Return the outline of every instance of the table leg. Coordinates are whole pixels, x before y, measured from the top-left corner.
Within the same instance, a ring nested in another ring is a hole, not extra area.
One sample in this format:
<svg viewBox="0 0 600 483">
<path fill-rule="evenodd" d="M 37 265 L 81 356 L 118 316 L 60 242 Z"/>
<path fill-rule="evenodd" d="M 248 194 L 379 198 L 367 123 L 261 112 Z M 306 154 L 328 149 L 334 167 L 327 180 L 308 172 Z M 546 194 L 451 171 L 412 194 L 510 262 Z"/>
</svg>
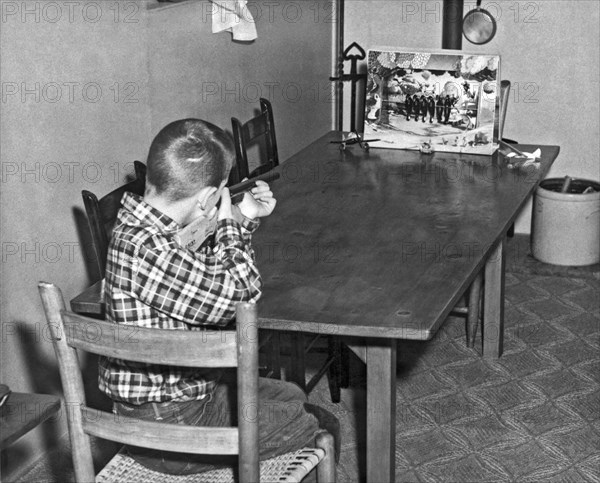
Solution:
<svg viewBox="0 0 600 483">
<path fill-rule="evenodd" d="M 502 237 L 490 255 L 485 266 L 484 302 L 483 325 L 483 355 L 487 358 L 496 358 L 500 357 L 503 351 L 504 321 L 504 299 L 505 277 L 505 237 Z"/>
<path fill-rule="evenodd" d="M 396 421 L 396 339 L 368 339 L 366 350 L 367 392 L 367 481 L 371 483 L 388 482 L 394 483 L 395 479 L 395 443 Z"/>
</svg>

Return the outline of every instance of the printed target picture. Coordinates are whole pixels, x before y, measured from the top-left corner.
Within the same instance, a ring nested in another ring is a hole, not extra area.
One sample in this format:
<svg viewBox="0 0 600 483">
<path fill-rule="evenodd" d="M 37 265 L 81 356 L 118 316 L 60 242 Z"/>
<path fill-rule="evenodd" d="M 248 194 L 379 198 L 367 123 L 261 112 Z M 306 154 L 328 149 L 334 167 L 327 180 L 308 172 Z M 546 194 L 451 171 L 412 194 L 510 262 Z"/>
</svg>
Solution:
<svg viewBox="0 0 600 483">
<path fill-rule="evenodd" d="M 498 55 L 467 54 L 455 51 L 446 51 L 442 53 L 409 52 L 401 49 L 382 49 L 370 49 L 368 57 L 365 111 L 364 136 L 379 139 L 369 143 L 371 147 L 420 150 L 425 152 L 442 151 L 491 155 L 496 149 L 499 89 L 499 71 L 500 59 Z"/>
</svg>

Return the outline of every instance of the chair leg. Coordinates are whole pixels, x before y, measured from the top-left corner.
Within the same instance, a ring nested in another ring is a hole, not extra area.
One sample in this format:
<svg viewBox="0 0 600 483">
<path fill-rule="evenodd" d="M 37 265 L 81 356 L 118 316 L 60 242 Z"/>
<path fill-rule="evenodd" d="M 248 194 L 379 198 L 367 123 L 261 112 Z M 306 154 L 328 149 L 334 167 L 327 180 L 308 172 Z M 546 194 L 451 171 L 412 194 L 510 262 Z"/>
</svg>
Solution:
<svg viewBox="0 0 600 483">
<path fill-rule="evenodd" d="M 277 331 L 273 331 L 272 335 L 271 346 L 269 356 L 269 361 L 271 372 L 271 377 L 275 379 L 281 379 L 281 364 L 280 353 L 281 349 L 280 344 L 280 333 Z"/>
<path fill-rule="evenodd" d="M 319 381 L 324 374 L 327 373 L 329 388 L 332 402 L 339 403 L 341 399 L 340 387 L 348 387 L 349 383 L 348 368 L 349 360 L 348 349 L 343 345 L 339 339 L 333 336 L 328 336 L 328 357 L 326 362 L 307 384 L 306 379 L 306 338 L 304 334 L 300 332 L 292 332 L 290 335 L 290 360 L 289 371 L 286 375 L 286 380 L 297 383 L 306 393 L 310 392 Z"/>
<path fill-rule="evenodd" d="M 290 376 L 285 378 L 290 381 L 295 382 L 306 392 L 306 383 L 305 376 L 306 372 L 305 355 L 305 338 L 303 333 L 299 332 L 291 332 L 290 337 L 291 346 L 290 349 L 291 356 L 290 365 Z"/>
<path fill-rule="evenodd" d="M 511 238 L 514 237 L 515 224 L 513 222 L 507 231 L 507 237 Z"/>
<path fill-rule="evenodd" d="M 260 337 L 261 341 L 260 346 L 261 353 L 265 353 L 265 365 L 260 368 L 260 375 L 268 378 L 281 379 L 280 343 L 280 333 L 277 331 L 265 330 L 260 330 Z"/>
<path fill-rule="evenodd" d="M 334 446 L 335 445 L 333 436 L 326 432 L 322 432 L 317 435 L 315 443 L 316 447 L 325 450 L 325 456 L 317 467 L 317 479 L 318 483 L 336 483 L 335 451 Z"/>
<path fill-rule="evenodd" d="M 467 347 L 474 347 L 477 330 L 480 321 L 481 313 L 481 293 L 483 282 L 483 271 L 480 271 L 472 283 L 469 291 L 469 295 L 467 325 Z"/>
<path fill-rule="evenodd" d="M 349 373 L 349 367 L 350 361 L 349 356 L 350 352 L 348 348 L 345 344 L 341 343 L 341 355 L 340 360 L 341 358 L 340 369 L 340 387 L 344 388 L 348 388 L 350 384 L 349 379 L 350 374 Z"/>
<path fill-rule="evenodd" d="M 342 344 L 338 337 L 330 336 L 328 338 L 328 347 L 329 357 L 332 361 L 328 369 L 328 381 L 331 399 L 333 403 L 339 403 L 341 399 L 341 393 L 340 388 L 342 384 L 344 367 L 343 369 L 342 352 Z"/>
</svg>

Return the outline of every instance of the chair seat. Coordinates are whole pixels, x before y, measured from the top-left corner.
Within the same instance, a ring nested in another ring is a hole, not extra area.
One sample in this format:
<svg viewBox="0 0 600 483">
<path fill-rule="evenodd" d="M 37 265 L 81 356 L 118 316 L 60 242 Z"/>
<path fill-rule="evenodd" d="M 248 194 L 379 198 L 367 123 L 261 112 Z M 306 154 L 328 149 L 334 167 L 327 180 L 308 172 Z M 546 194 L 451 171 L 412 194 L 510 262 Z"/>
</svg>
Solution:
<svg viewBox="0 0 600 483">
<path fill-rule="evenodd" d="M 154 471 L 144 467 L 127 454 L 123 447 L 101 471 L 96 478 L 96 483 L 118 483 L 122 482 L 135 483 L 220 483 L 238 481 L 234 477 L 234 468 L 226 468 L 197 474 L 185 475 L 172 475 Z M 325 451 L 319 448 L 303 448 L 303 449 L 260 462 L 260 481 L 268 483 L 277 482 L 300 482 L 325 456 Z"/>
</svg>

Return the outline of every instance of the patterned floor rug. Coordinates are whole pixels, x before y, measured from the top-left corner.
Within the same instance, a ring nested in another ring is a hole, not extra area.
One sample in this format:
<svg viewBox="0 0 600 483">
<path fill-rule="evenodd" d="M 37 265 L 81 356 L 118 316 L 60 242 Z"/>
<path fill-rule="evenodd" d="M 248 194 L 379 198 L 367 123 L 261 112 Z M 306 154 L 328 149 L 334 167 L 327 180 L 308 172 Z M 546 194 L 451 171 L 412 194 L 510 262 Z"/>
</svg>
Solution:
<svg viewBox="0 0 600 483">
<path fill-rule="evenodd" d="M 397 394 L 396 482 L 600 482 L 600 331 L 599 284 L 595 277 L 578 278 L 508 273 L 506 278 L 505 337 L 504 353 L 500 359 L 490 360 L 481 358 L 480 339 L 473 350 L 466 347 L 464 321 L 457 318 L 450 318 L 432 341 L 425 342 L 398 342 Z M 359 360 L 352 360 L 353 388 L 342 391 L 342 403 L 331 404 L 325 382 L 321 382 L 310 398 L 335 413 L 342 420 L 343 434 L 341 460 L 338 470 L 339 482 L 364 481 L 364 414 L 365 408 L 364 371 Z"/>
</svg>

